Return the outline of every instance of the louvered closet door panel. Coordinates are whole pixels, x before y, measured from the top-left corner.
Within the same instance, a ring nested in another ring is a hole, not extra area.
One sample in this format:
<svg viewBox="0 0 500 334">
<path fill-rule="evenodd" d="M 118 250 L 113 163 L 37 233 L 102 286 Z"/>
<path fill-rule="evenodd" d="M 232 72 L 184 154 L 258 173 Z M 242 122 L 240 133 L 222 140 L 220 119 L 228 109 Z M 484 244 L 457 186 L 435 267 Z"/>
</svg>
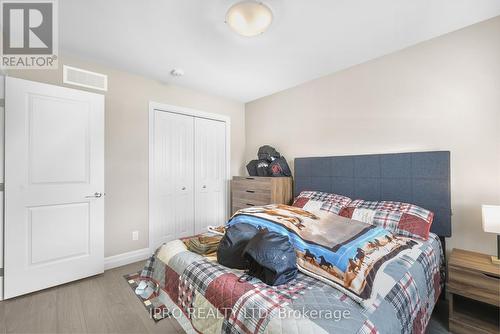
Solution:
<svg viewBox="0 0 500 334">
<path fill-rule="evenodd" d="M 198 233 L 206 232 L 207 225 L 221 225 L 225 222 L 226 216 L 226 186 L 225 182 L 226 168 L 226 154 L 225 123 L 218 121 L 199 118 L 195 118 L 195 232 Z"/>
<path fill-rule="evenodd" d="M 156 210 L 154 218 L 158 230 L 152 233 L 155 246 L 167 241 L 194 234 L 194 146 L 194 117 L 165 112 L 155 111 L 155 125 L 154 164 L 155 181 L 153 186 L 156 190 L 154 198 L 157 202 L 155 206 Z"/>
</svg>

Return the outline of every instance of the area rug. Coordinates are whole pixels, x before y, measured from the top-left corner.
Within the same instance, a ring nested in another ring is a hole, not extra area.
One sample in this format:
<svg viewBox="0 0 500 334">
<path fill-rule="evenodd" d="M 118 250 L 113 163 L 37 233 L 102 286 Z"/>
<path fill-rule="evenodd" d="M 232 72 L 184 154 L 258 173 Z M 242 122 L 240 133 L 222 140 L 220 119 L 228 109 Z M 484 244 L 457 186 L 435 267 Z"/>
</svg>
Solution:
<svg viewBox="0 0 500 334">
<path fill-rule="evenodd" d="M 171 316 L 171 314 L 163 303 L 161 303 L 158 297 L 158 293 L 153 293 L 149 298 L 145 299 L 135 293 L 136 288 L 140 282 L 140 271 L 135 273 L 129 274 L 124 276 L 133 292 L 141 302 L 149 314 L 150 318 L 156 322 Z"/>
</svg>

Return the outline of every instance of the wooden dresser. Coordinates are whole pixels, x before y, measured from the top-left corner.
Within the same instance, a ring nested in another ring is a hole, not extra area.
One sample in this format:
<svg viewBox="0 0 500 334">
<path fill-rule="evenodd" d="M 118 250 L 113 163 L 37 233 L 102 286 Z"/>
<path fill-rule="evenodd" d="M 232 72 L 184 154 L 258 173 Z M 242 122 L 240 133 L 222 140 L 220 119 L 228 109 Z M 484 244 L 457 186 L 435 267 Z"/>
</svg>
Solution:
<svg viewBox="0 0 500 334">
<path fill-rule="evenodd" d="M 500 332 L 499 316 L 500 296 L 500 266 L 496 265 L 491 262 L 491 256 L 469 251 L 457 249 L 453 249 L 448 264 L 448 281 L 447 285 L 448 291 L 451 295 L 449 306 L 450 310 L 449 315 L 449 328 L 451 333 L 494 333 L 496 334 Z"/>
<path fill-rule="evenodd" d="M 236 212 L 239 209 L 270 204 L 290 204 L 293 199 L 292 188 L 293 186 L 291 177 L 234 177 L 231 183 L 232 199 L 232 213 Z"/>
</svg>

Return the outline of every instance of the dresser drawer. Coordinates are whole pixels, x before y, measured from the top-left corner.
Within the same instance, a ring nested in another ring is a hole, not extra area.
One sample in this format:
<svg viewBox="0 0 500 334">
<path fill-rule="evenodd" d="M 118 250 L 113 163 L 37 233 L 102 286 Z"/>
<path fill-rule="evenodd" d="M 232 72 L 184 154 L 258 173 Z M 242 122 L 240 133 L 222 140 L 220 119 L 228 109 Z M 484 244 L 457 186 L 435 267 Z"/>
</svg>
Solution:
<svg viewBox="0 0 500 334">
<path fill-rule="evenodd" d="M 272 187 L 272 180 L 266 177 L 258 178 L 246 177 L 248 178 L 242 177 L 235 177 L 232 182 L 232 191 L 250 191 L 256 193 L 266 193 L 270 194 Z"/>
<path fill-rule="evenodd" d="M 232 213 L 240 209 L 256 206 L 262 206 L 272 204 L 290 204 L 292 197 L 292 179 L 288 177 L 246 177 L 240 176 L 238 177 L 234 177 L 231 183 L 232 199 Z"/>
<path fill-rule="evenodd" d="M 232 194 L 234 200 L 235 199 L 241 199 L 241 201 L 259 202 L 263 202 L 268 204 L 271 203 L 271 193 L 269 192 L 261 192 L 249 190 L 244 191 L 234 190 Z"/>
<path fill-rule="evenodd" d="M 232 201 L 232 205 L 234 206 L 243 207 L 262 206 L 270 204 L 270 201 L 254 199 L 253 200 L 238 198 L 233 197 Z"/>
<path fill-rule="evenodd" d="M 481 301 L 487 303 L 499 306 L 500 284 L 500 278 L 498 276 L 464 268 L 456 268 L 450 265 L 449 270 L 448 288 L 451 292 Z"/>
<path fill-rule="evenodd" d="M 256 205 L 255 204 L 247 203 L 238 202 L 232 204 L 232 214 L 233 214 L 237 211 L 242 209 L 253 208 L 251 207 L 261 206 L 260 204 Z"/>
<path fill-rule="evenodd" d="M 241 204 L 237 204 L 232 206 L 232 214 L 233 214 L 237 211 L 243 209 L 252 208 L 250 207 L 255 207 L 255 205 Z"/>
</svg>

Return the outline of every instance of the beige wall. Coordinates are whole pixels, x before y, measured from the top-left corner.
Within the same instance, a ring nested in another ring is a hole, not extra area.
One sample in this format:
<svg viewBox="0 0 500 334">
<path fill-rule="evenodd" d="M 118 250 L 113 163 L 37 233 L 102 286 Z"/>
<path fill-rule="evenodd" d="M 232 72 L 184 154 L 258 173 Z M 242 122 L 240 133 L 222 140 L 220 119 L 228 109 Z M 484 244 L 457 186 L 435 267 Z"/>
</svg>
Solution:
<svg viewBox="0 0 500 334">
<path fill-rule="evenodd" d="M 245 146 L 244 105 L 241 103 L 172 85 L 165 84 L 79 59 L 72 56 L 66 55 L 61 58 L 59 70 L 41 70 L 9 72 L 11 76 L 47 83 L 62 85 L 62 63 L 101 73 L 107 74 L 109 89 L 105 94 L 106 117 L 105 136 L 106 161 L 105 185 L 106 189 L 105 222 L 105 257 L 148 247 L 148 105 L 150 101 L 192 108 L 207 112 L 228 115 L 231 119 L 231 173 L 236 176 L 242 172 Z M 139 231 L 139 241 L 132 241 L 132 234 L 135 230 Z"/>
<path fill-rule="evenodd" d="M 106 197 L 105 255 L 109 256 L 148 247 L 148 102 L 153 101 L 197 109 L 231 116 L 231 173 L 235 176 L 244 172 L 244 151 L 247 160 L 253 159 L 260 144 L 273 144 L 291 161 L 294 157 L 437 150 L 450 150 L 452 154 L 453 237 L 448 247 L 459 247 L 491 253 L 495 252 L 495 236 L 481 232 L 480 203 L 500 204 L 500 41 L 500 18 L 496 18 L 401 51 L 307 83 L 244 105 L 240 103 L 176 86 L 165 84 L 96 64 L 68 55 L 62 56 L 60 69 L 48 71 L 16 71 L 8 74 L 20 78 L 62 85 L 62 63 L 107 74 L 109 78 L 109 90 L 106 94 Z M 140 234 L 140 241 L 132 241 L 131 234 L 136 229 Z"/>
<path fill-rule="evenodd" d="M 500 17 L 493 19 L 322 78 L 246 104 L 246 159 L 253 159 L 260 144 L 272 144 L 290 160 L 295 157 L 439 150 L 451 150 L 453 225 L 453 236 L 448 243 L 449 248 L 457 247 L 495 254 L 495 236 L 482 232 L 480 207 L 482 203 L 500 204 Z"/>
</svg>

